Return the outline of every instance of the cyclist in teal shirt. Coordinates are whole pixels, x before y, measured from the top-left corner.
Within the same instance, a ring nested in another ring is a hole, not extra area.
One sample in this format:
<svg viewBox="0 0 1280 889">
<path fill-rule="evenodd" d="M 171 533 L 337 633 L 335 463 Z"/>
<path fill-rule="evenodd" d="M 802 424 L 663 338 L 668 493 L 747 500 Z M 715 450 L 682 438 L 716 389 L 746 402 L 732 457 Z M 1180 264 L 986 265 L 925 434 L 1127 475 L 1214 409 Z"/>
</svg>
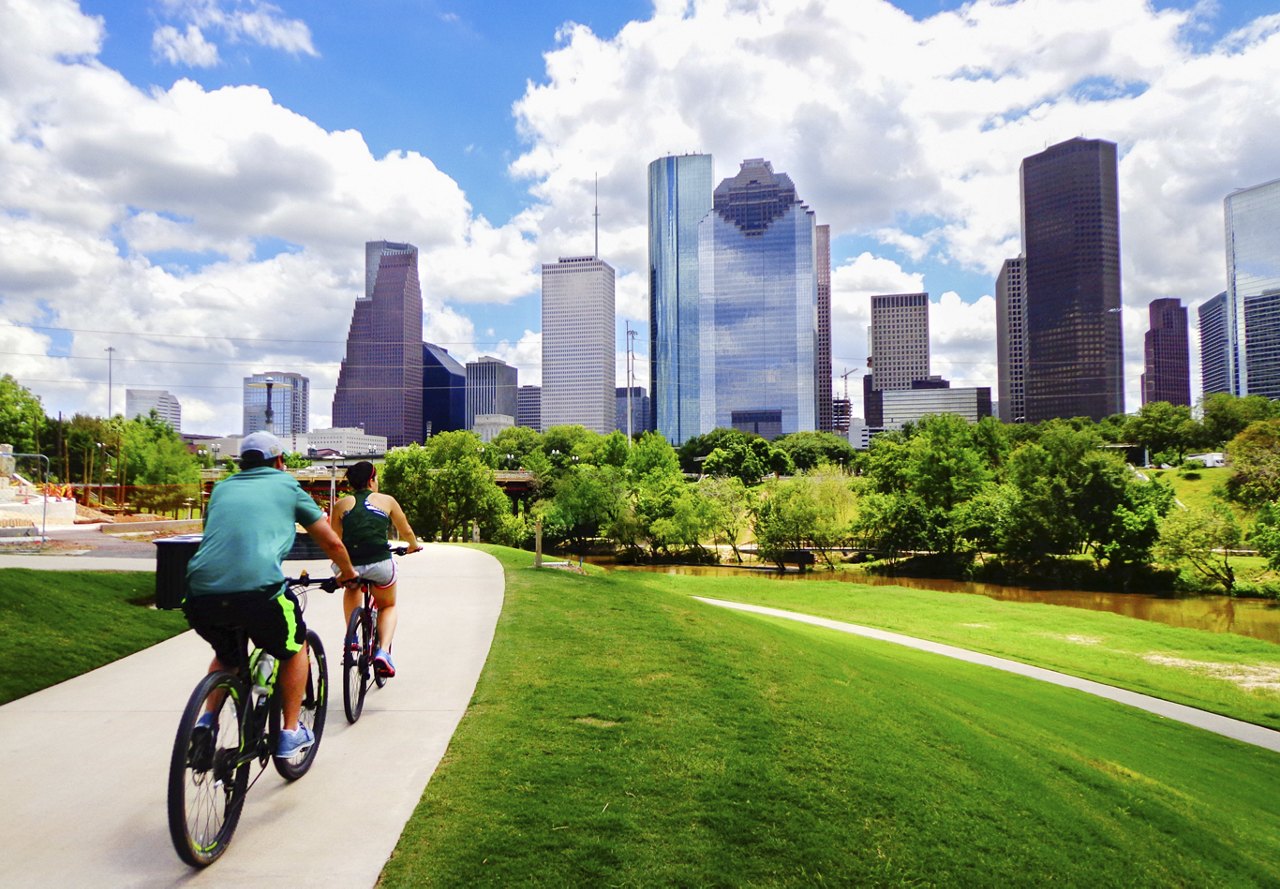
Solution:
<svg viewBox="0 0 1280 889">
<path fill-rule="evenodd" d="M 315 742 L 307 726 L 298 727 L 298 719 L 307 676 L 306 629 L 299 603 L 285 583 L 281 563 L 295 542 L 295 522 L 303 527 L 335 564 L 340 583 L 357 577 L 341 539 L 334 533 L 321 509 L 284 468 L 282 443 L 271 433 L 255 432 L 243 439 L 240 456 L 241 471 L 215 485 L 205 514 L 204 535 L 187 568 L 188 593 L 182 607 L 192 628 L 213 647 L 215 654 L 209 670 L 233 669 L 244 653 L 236 651 L 236 628 L 243 628 L 253 643 L 276 657 L 280 663 L 283 729 L 276 756 L 291 757 Z"/>
</svg>

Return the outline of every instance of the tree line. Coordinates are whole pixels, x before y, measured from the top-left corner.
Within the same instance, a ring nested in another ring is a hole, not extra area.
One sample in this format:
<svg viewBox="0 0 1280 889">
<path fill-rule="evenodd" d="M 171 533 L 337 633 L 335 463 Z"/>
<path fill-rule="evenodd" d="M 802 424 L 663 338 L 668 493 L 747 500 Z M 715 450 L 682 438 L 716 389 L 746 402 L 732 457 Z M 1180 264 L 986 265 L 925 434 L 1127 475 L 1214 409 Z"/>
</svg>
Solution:
<svg viewBox="0 0 1280 889">
<path fill-rule="evenodd" d="M 579 426 L 505 429 L 488 444 L 469 431 L 446 432 L 387 454 L 381 476 L 383 489 L 398 497 L 417 533 L 428 539 L 469 539 L 475 529 L 483 539 L 528 548 L 539 531 L 547 548 L 576 553 L 602 549 L 633 561 L 742 562 L 747 545 L 764 561 L 782 564 L 792 550 L 807 550 L 828 566 L 849 557 L 873 558 L 954 576 L 1011 581 L 1040 580 L 1126 589 L 1171 583 L 1171 569 L 1230 592 L 1254 592 L 1236 579 L 1231 560 L 1246 546 L 1280 563 L 1280 405 L 1263 398 L 1212 394 L 1196 411 L 1159 402 L 1096 423 L 1084 418 L 1007 425 L 989 417 L 973 425 L 954 415 L 937 415 L 876 436 L 865 453 L 831 433 L 799 432 L 770 441 L 738 430 L 717 429 L 674 448 L 657 433 L 599 435 Z M 194 485 L 201 465 L 169 427 L 153 418 L 49 420 L 34 397 L 7 376 L 0 378 L 0 436 L 21 451 L 47 453 L 57 478 L 77 482 L 128 475 L 131 484 Z M 1187 454 L 1224 448 L 1233 468 L 1213 506 L 1181 508 L 1170 486 L 1134 467 L 1147 462 L 1196 471 Z M 518 469 L 531 475 L 531 491 L 514 504 L 495 481 L 495 471 Z"/>
</svg>

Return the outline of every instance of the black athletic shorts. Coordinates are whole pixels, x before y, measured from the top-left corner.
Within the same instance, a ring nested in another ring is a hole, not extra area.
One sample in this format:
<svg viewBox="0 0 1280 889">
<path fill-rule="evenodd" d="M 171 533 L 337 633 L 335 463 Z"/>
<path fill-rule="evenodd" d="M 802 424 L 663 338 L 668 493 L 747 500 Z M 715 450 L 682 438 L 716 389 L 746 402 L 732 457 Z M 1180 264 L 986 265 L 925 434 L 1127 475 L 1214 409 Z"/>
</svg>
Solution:
<svg viewBox="0 0 1280 889">
<path fill-rule="evenodd" d="M 211 644 L 219 660 L 230 670 L 246 656 L 243 650 L 237 651 L 237 628 L 242 627 L 254 644 L 283 661 L 302 649 L 307 632 L 298 600 L 286 586 L 281 592 L 261 590 L 241 593 L 188 596 L 183 605 L 183 610 L 189 624 L 199 635 Z"/>
</svg>

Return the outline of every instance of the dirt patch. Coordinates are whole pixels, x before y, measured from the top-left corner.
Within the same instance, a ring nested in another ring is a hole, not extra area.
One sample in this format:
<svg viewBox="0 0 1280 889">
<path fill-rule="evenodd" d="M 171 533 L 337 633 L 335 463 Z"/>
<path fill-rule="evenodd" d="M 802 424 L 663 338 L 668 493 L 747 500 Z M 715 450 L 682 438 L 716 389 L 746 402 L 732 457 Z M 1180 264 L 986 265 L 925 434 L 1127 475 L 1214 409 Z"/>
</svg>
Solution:
<svg viewBox="0 0 1280 889">
<path fill-rule="evenodd" d="M 1257 664 L 1238 664 L 1197 661 L 1152 653 L 1142 655 L 1144 660 L 1150 663 L 1198 672 L 1220 680 L 1230 682 L 1246 690 L 1280 694 L 1280 666 Z"/>
</svg>

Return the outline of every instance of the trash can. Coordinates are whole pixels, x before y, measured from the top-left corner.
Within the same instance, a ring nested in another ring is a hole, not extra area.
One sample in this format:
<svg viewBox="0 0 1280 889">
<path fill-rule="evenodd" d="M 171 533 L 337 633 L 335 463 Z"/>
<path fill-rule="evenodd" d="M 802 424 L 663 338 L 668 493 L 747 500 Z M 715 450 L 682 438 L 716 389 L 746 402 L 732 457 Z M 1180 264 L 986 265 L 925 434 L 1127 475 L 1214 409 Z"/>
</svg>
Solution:
<svg viewBox="0 0 1280 889">
<path fill-rule="evenodd" d="M 198 548 L 202 539 L 202 534 L 189 534 L 155 540 L 156 549 L 156 581 L 155 604 L 158 609 L 179 609 L 186 594 L 186 574 L 188 563 Z"/>
</svg>

